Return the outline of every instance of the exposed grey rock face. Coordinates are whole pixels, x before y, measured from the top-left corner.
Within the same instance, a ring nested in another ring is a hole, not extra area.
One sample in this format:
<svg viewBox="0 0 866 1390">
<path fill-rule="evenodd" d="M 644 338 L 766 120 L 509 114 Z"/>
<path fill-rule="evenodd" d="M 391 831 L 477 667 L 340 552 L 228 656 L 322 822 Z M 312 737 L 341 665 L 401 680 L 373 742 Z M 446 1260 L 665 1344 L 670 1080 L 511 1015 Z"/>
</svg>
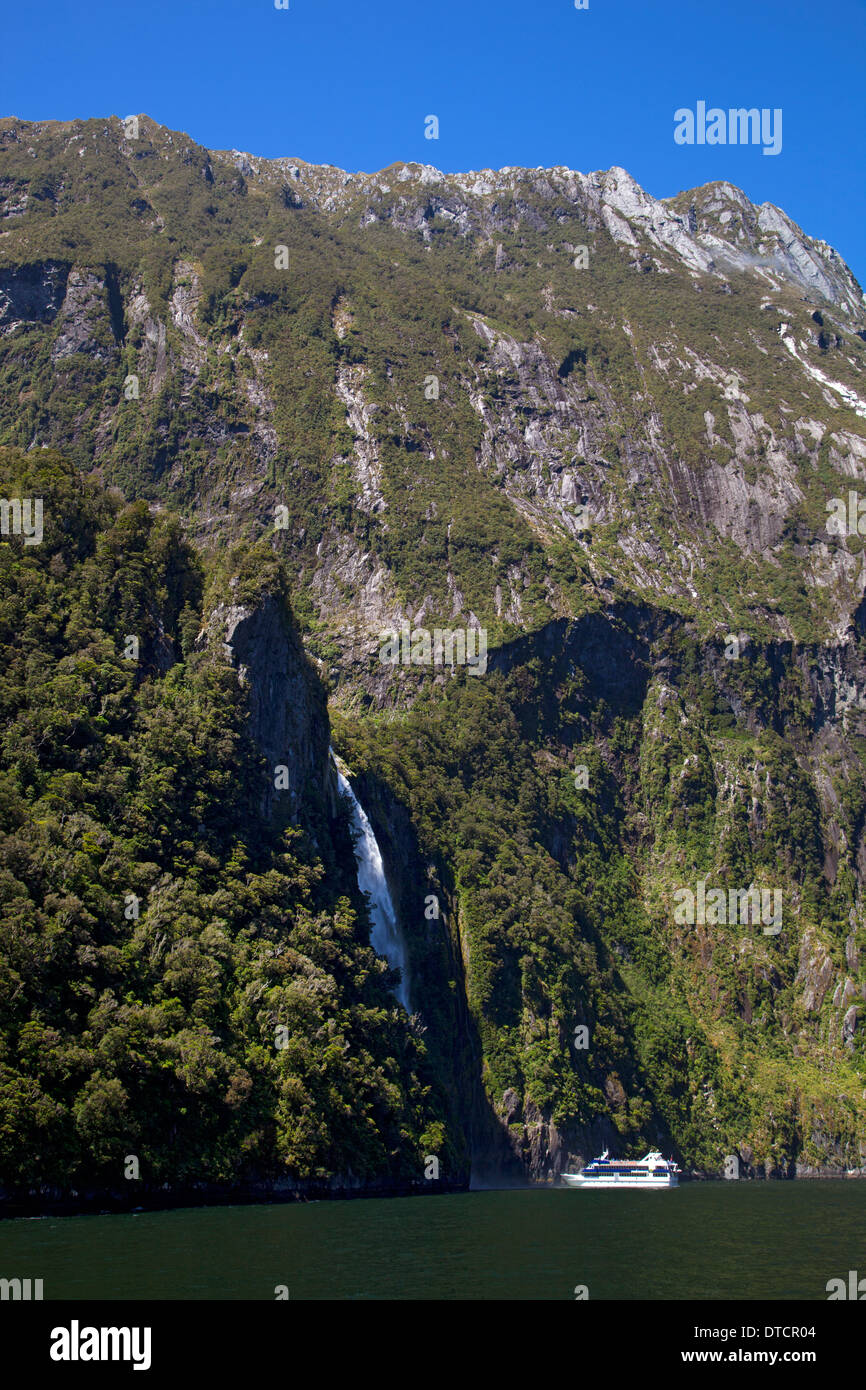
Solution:
<svg viewBox="0 0 866 1390">
<path fill-rule="evenodd" d="M 153 317 L 151 307 L 143 290 L 139 286 L 130 297 L 127 306 L 127 320 L 130 328 L 142 338 L 136 365 L 137 373 L 145 385 L 145 389 L 150 396 L 156 396 L 164 383 L 168 368 L 168 360 L 166 342 L 166 324 Z"/>
<path fill-rule="evenodd" d="M 833 963 L 823 944 L 808 930 L 802 942 L 797 983 L 804 986 L 802 1001 L 807 1012 L 814 1012 L 820 1009 L 834 974 Z"/>
<path fill-rule="evenodd" d="M 608 450 L 619 410 L 603 380 L 587 370 L 585 376 L 563 375 L 537 343 L 518 342 L 476 315 L 467 315 L 490 350 L 488 362 L 468 388 L 472 403 L 485 425 L 479 464 L 502 477 L 508 497 L 537 530 L 554 520 L 580 543 L 594 525 L 616 523 L 618 552 L 631 561 L 640 590 L 694 597 L 690 576 L 700 562 L 701 536 L 710 530 L 730 538 L 743 552 L 769 552 L 781 539 L 787 514 L 802 500 L 792 456 L 796 448 L 816 454 L 821 434 L 779 439 L 760 414 L 747 410 L 748 400 L 733 386 L 725 386 L 725 438 L 716 434 L 722 418 L 706 412 L 708 443 L 727 452 L 727 462 L 710 462 L 700 474 L 690 471 L 657 433 L 653 415 L 648 415 L 641 433 L 632 432 L 625 442 L 630 485 L 636 492 L 674 497 L 685 524 L 680 545 L 680 569 L 669 567 L 663 538 L 646 527 L 643 516 L 627 505 L 612 484 Z M 723 370 L 691 353 L 687 372 L 693 379 L 726 380 Z M 760 448 L 772 466 L 749 478 L 748 458 Z M 827 571 L 834 561 L 816 548 L 810 559 L 817 571 Z M 587 562 L 595 569 L 595 555 L 587 543 Z M 500 380 L 492 393 L 491 378 Z"/>
<path fill-rule="evenodd" d="M 19 184 L 17 180 L 10 178 L 0 178 L 0 219 L 15 219 L 25 214 L 29 201 L 29 194 L 26 185 Z"/>
<path fill-rule="evenodd" d="M 859 1018 L 859 1011 L 853 1004 L 847 1011 L 843 1020 L 842 1027 L 842 1037 L 843 1041 L 848 1048 L 853 1051 L 855 1036 L 857 1029 Z"/>
<path fill-rule="evenodd" d="M 0 270 L 0 331 L 4 334 L 13 332 L 23 323 L 51 323 L 55 318 L 63 301 L 70 267 L 62 262 L 48 260 L 19 267 Z"/>
<path fill-rule="evenodd" d="M 232 151 L 210 153 L 144 120 L 162 159 L 180 159 L 197 185 L 209 178 L 245 185 L 245 203 L 307 209 L 367 254 L 366 228 L 388 224 L 438 265 L 434 287 L 448 285 L 454 243 L 490 277 L 490 296 L 462 297 L 443 336 L 389 309 L 392 340 L 372 341 L 362 295 L 350 276 L 330 307 L 333 338 L 311 372 L 322 415 L 342 424 L 332 456 L 315 461 L 317 504 L 339 491 L 340 512 L 324 505 L 322 538 L 298 523 L 298 571 L 323 623 L 352 665 L 362 630 L 424 615 L 466 626 L 470 610 L 523 629 L 573 609 L 558 578 L 544 577 L 542 599 L 532 592 L 528 545 L 566 546 L 587 589 L 617 587 L 696 610 L 712 585 L 711 621 L 796 637 L 791 605 L 777 602 L 778 576 L 802 578 L 810 611 L 841 641 L 863 597 L 866 574 L 857 543 L 827 533 L 821 493 L 866 488 L 865 312 L 861 290 L 839 255 L 771 204 L 755 205 L 731 183 L 717 182 L 668 199 L 651 196 L 621 167 L 586 173 L 564 167 L 443 173 L 430 165 L 400 163 L 373 175 Z M 0 332 L 13 340 L 21 324 L 40 324 L 54 365 L 80 353 L 104 365 L 103 380 L 80 392 L 81 414 L 40 407 L 48 372 L 26 388 L 28 446 L 65 445 L 71 433 L 84 457 L 126 488 L 131 473 L 189 512 L 190 525 L 204 544 L 269 526 L 307 446 L 286 387 L 287 343 L 261 336 L 260 312 L 276 299 L 263 282 L 229 295 L 216 314 L 213 285 L 189 252 L 167 269 L 162 290 L 138 265 L 115 285 L 112 272 L 49 260 L 0 273 Z M 420 465 L 407 492 L 424 522 L 444 520 L 437 471 L 454 466 L 458 516 L 465 475 L 471 475 L 474 507 L 504 499 L 519 518 L 524 554 L 501 565 L 492 555 L 487 592 L 467 597 L 467 575 L 447 557 L 438 593 L 428 572 L 414 588 L 393 542 L 401 511 L 395 446 Z M 401 369 L 402 346 L 428 334 L 424 347 L 444 393 L 434 423 L 418 424 L 417 382 Z M 141 390 L 135 404 L 118 399 L 120 349 Z M 118 126 L 114 137 L 134 183 L 144 143 L 125 140 Z M 453 455 L 450 417 L 468 401 L 475 415 Z M 250 261 L 261 256 L 265 222 L 243 226 Z M 8 141 L 30 140 L 46 128 L 12 122 Z M 719 333 L 713 311 L 723 293 L 736 310 Z M 68 124 L 71 169 L 80 155 L 81 123 Z M 7 437 L 23 435 L 22 422 L 9 410 Z M 727 569 L 702 583 L 715 555 Z M 579 268 L 574 253 L 586 244 L 590 268 Z"/>
<path fill-rule="evenodd" d="M 179 261 L 175 268 L 175 284 L 170 301 L 170 310 L 173 323 L 190 343 L 201 350 L 206 346 L 204 340 L 198 332 L 195 325 L 196 312 L 201 293 L 199 278 L 191 265 L 184 261 Z M 205 354 L 199 353 L 199 358 Z"/>
<path fill-rule="evenodd" d="M 331 166 L 314 166 L 299 160 L 265 160 L 234 151 L 214 153 L 250 177 L 277 183 L 288 177 L 301 186 L 305 200 L 326 212 L 350 207 L 357 200 L 384 194 L 377 206 L 362 213 L 362 224 L 381 219 L 428 237 L 427 224 L 435 217 L 446 217 L 464 234 L 497 225 L 496 198 L 508 193 L 518 200 L 515 210 L 537 225 L 545 225 L 535 210 L 519 202 L 521 191 L 564 196 L 590 228 L 604 226 L 614 239 L 632 247 L 673 254 L 689 270 L 723 276 L 736 269 L 800 286 L 839 306 L 847 315 L 862 311 L 865 297 L 839 254 L 825 242 L 808 236 L 782 210 L 769 203 L 754 205 L 737 187 L 722 181 L 694 191 L 692 205 L 680 211 L 681 198 L 657 199 L 642 189 L 627 171 L 619 166 L 586 174 L 561 166 L 545 169 L 506 168 L 447 175 L 429 165 L 401 164 L 379 174 L 351 174 Z"/>
<path fill-rule="evenodd" d="M 105 280 L 91 271 L 73 267 L 66 282 L 66 293 L 59 315 L 59 331 L 52 348 L 52 361 L 57 361 L 76 353 L 81 353 L 106 363 L 115 353 L 116 347 L 111 330 Z"/>
<path fill-rule="evenodd" d="M 272 814 L 285 807 L 291 820 L 298 822 L 305 806 L 317 804 L 328 781 L 329 728 L 324 694 L 320 683 L 300 645 L 280 599 L 267 594 L 253 607 L 220 604 L 212 613 L 198 645 L 222 646 L 224 654 L 237 670 L 249 700 L 249 733 L 265 761 L 263 805 Z M 285 768 L 286 789 L 275 787 L 279 768 Z"/>
<path fill-rule="evenodd" d="M 359 489 L 358 506 L 364 511 L 379 512 L 385 509 L 386 504 L 381 491 L 381 466 L 376 443 L 371 427 L 372 417 L 378 407 L 368 405 L 364 397 L 363 384 L 366 373 L 363 367 L 343 365 L 339 368 L 335 391 L 346 406 L 348 422 L 355 436 L 354 465 Z"/>
</svg>

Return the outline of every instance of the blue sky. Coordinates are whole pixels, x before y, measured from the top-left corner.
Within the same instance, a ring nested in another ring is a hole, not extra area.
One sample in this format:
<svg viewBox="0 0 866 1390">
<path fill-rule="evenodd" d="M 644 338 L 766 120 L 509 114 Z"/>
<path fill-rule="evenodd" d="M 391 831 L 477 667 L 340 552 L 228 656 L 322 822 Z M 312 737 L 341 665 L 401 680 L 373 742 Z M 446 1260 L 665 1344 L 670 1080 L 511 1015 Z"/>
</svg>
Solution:
<svg viewBox="0 0 866 1390">
<path fill-rule="evenodd" d="M 676 5 L 634 0 L 593 0 L 580 12 L 567 0 L 289 0 L 290 9 L 277 11 L 272 0 L 84 0 L 54 0 L 49 5 L 21 4 L 4 18 L 4 52 L 18 56 L 5 67 L 0 112 L 30 120 L 144 113 L 214 149 L 232 147 L 267 156 L 288 155 L 370 172 L 400 160 L 419 160 L 449 171 L 508 165 L 566 165 L 584 171 L 621 164 L 656 197 L 669 195 L 714 179 L 729 179 L 755 200 L 778 203 L 809 233 L 833 243 L 866 284 L 866 1 L 807 3 L 802 0 L 734 0 Z M 674 111 L 702 100 L 712 106 L 783 109 L 782 153 L 764 156 L 760 146 L 678 146 L 673 141 Z M 424 118 L 434 113 L 440 120 L 439 140 L 424 139 Z"/>
</svg>

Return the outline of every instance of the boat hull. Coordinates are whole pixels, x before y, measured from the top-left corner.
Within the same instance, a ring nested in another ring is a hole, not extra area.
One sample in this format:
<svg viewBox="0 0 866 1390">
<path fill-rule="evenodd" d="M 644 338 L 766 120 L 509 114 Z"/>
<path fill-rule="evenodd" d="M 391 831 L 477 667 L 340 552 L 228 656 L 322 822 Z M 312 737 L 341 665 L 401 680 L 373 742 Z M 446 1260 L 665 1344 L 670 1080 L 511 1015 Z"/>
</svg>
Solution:
<svg viewBox="0 0 866 1390">
<path fill-rule="evenodd" d="M 627 1190 L 658 1190 L 672 1188 L 678 1186 L 678 1179 L 676 1175 L 667 1175 L 640 1177 L 626 1177 L 618 1175 L 609 1175 L 585 1177 L 581 1174 L 562 1174 L 562 1180 L 565 1185 L 571 1188 L 589 1189 L 616 1188 Z"/>
</svg>

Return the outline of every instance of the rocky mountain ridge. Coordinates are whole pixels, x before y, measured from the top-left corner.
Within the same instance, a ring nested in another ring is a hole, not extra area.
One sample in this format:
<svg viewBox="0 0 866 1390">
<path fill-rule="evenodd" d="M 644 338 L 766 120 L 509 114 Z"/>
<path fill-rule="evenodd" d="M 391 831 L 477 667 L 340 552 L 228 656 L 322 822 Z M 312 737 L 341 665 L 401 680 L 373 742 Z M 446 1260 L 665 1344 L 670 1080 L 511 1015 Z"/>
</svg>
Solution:
<svg viewBox="0 0 866 1390">
<path fill-rule="evenodd" d="M 203 542 L 273 533 L 278 506 L 290 513 L 277 537 L 308 600 L 304 626 L 338 680 L 357 649 L 375 650 L 370 632 L 403 620 L 485 621 L 500 641 L 602 597 L 611 584 L 619 594 L 654 592 L 717 631 L 738 626 L 759 635 L 839 637 L 864 594 L 859 537 L 827 534 L 827 504 L 866 479 L 866 318 L 861 290 L 839 255 L 768 203 L 758 208 L 727 182 L 655 200 L 620 168 L 588 174 L 562 168 L 442 174 L 430 166 L 400 164 L 374 175 L 202 148 L 140 116 L 136 140 L 119 121 L 0 123 L 4 200 L 0 222 L 0 330 L 8 380 L 22 381 L 0 420 L 0 438 L 23 447 L 58 443 L 120 487 L 182 509 Z M 278 246 L 285 245 L 289 269 L 275 269 Z"/>
<path fill-rule="evenodd" d="M 691 271 L 724 275 L 725 269 L 757 272 L 776 289 L 792 282 L 836 305 L 853 320 L 862 314 L 866 298 L 840 254 L 825 242 L 805 235 L 783 210 L 768 202 L 756 206 L 735 186 L 723 180 L 664 199 L 653 198 L 620 166 L 585 174 L 564 166 L 490 169 L 447 174 L 429 164 L 397 163 L 375 174 L 350 173 L 332 166 L 311 165 L 293 157 L 265 159 L 233 150 L 214 152 L 215 157 L 231 163 L 245 178 L 284 186 L 288 180 L 297 185 L 296 196 L 325 212 L 351 212 L 360 200 L 376 206 L 376 219 L 386 218 L 419 231 L 428 242 L 432 235 L 428 223 L 438 215 L 454 222 L 463 235 L 483 230 L 488 219 L 482 215 L 478 200 L 520 195 L 522 189 L 547 197 L 563 197 L 594 231 L 604 226 L 614 240 L 640 251 L 642 240 L 677 257 Z M 405 215 L 417 200 L 418 186 L 429 191 L 421 218 Z M 394 202 L 386 201 L 397 185 L 410 185 Z"/>
</svg>

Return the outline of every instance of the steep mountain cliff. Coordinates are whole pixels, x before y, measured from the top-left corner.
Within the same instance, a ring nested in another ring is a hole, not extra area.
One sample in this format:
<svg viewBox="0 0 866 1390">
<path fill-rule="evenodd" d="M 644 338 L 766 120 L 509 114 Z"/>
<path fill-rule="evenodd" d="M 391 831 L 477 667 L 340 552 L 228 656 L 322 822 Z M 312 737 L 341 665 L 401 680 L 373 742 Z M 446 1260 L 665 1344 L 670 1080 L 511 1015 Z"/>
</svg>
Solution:
<svg viewBox="0 0 866 1390">
<path fill-rule="evenodd" d="M 480 619 L 503 639 L 580 607 L 607 584 L 699 616 L 706 628 L 739 624 L 765 636 L 841 636 L 863 592 L 858 537 L 829 535 L 825 502 L 857 482 L 866 462 L 865 307 L 859 286 L 833 249 L 804 235 L 778 208 L 755 206 L 724 182 L 659 203 L 619 169 L 585 176 L 563 168 L 444 175 L 428 167 L 399 165 L 374 176 L 206 150 L 142 118 L 134 140 L 119 121 L 0 125 L 3 173 L 0 291 L 2 438 L 23 447 L 54 443 L 122 489 L 180 506 L 203 538 L 273 531 L 276 506 L 285 507 L 277 536 L 326 648 L 348 655 L 369 646 L 368 628 L 409 618 Z"/>
<path fill-rule="evenodd" d="M 133 1205 L 160 1195 L 244 1188 L 261 1192 L 376 1186 L 400 1190 L 423 1184 L 423 1156 L 435 1145 L 451 1183 L 467 1176 L 459 1130 L 453 1144 L 445 1132 L 449 1107 L 421 1039 L 393 1005 L 389 966 L 370 949 L 368 915 L 353 878 L 347 820 L 327 785 L 327 722 L 321 685 L 295 637 L 280 564 L 267 549 L 226 555 L 203 592 L 201 566 L 173 519 L 151 516 L 143 502 L 124 507 L 51 451 L 2 452 L 4 476 L 44 501 L 43 543 L 28 549 L 17 537 L 0 545 L 0 636 L 4 738 L 0 796 L 0 898 L 3 924 L 0 964 L 0 1195 L 4 1206 L 109 1197 Z M 290 774 L 275 791 L 274 747 Z"/>
<path fill-rule="evenodd" d="M 0 124 L 0 442 L 3 498 L 23 496 L 40 458 L 82 473 L 115 528 L 169 533 L 195 579 L 178 591 L 175 562 L 146 580 L 145 616 L 99 609 L 100 643 L 140 632 L 144 665 L 113 740 L 135 758 L 133 706 L 214 671 L 229 690 L 233 736 L 247 741 L 243 796 L 226 777 L 213 791 L 255 867 L 242 872 L 230 924 L 233 960 L 254 916 L 248 874 L 278 896 L 284 836 L 301 835 L 321 884 L 303 910 L 351 923 L 340 957 L 369 954 L 344 818 L 328 765 L 328 740 L 346 757 L 382 849 L 411 961 L 416 1017 L 410 1025 L 379 981 L 375 1007 L 389 1023 L 359 1071 L 332 1043 L 333 985 L 311 983 L 315 966 L 338 980 L 346 1010 L 367 1010 L 367 966 L 317 962 L 309 926 L 290 950 L 284 1002 L 301 1036 L 293 1062 L 270 1062 L 253 1084 L 266 1137 L 244 1111 L 207 1172 L 420 1181 L 427 1156 L 438 1155 L 449 1182 L 475 1175 L 553 1174 L 602 1143 L 671 1145 L 689 1166 L 715 1173 L 736 1152 L 746 1173 L 857 1167 L 866 1162 L 866 658 L 859 490 L 866 483 L 866 304 L 852 273 L 832 248 L 724 182 L 656 201 L 622 170 L 509 169 L 457 175 L 399 164 L 376 175 L 215 150 L 141 119 Z M 13 960 L 4 1028 L 12 1154 L 39 1107 L 82 1105 L 82 1073 L 49 1083 L 34 1062 Z M 33 817 L 50 774 L 39 735 L 57 702 L 92 700 L 78 684 L 35 704 L 28 736 L 37 741 L 23 764 L 7 742 L 10 834 Z M 16 615 L 41 564 L 62 589 L 78 565 L 99 567 L 96 531 L 54 571 L 55 550 L 2 538 Z M 340 1096 L 375 1070 L 380 1100 L 352 1123 L 308 1069 L 331 1067 Z M 483 663 L 433 662 L 424 633 L 457 629 L 467 641 L 485 631 Z M 93 1028 L 35 981 L 28 1001 L 35 1027 Z M 250 1014 L 222 1002 L 224 1046 L 246 1056 Z M 187 765 L 202 714 L 166 737 L 159 757 Z M 56 631 L 49 660 L 75 667 L 81 645 L 76 624 Z M 129 873 L 169 872 L 149 842 L 129 841 Z M 125 1142 L 116 1098 L 99 1100 L 113 1155 Z M 80 527 L 68 487 L 60 487 L 51 533 Z M 183 809 L 175 832 L 194 858 L 202 816 Z M 85 1123 L 77 1164 L 98 1179 L 98 1142 Z M 231 843 L 200 849 L 217 884 Z M 290 931 L 291 908 L 270 910 L 272 941 Z M 382 1123 L 358 1158 L 352 1126 Z M 382 659 L 384 634 L 395 632 L 398 660 Z M 291 1066 L 277 1104 L 273 1066 Z M 29 699 L 24 666 L 10 710 Z"/>
</svg>

